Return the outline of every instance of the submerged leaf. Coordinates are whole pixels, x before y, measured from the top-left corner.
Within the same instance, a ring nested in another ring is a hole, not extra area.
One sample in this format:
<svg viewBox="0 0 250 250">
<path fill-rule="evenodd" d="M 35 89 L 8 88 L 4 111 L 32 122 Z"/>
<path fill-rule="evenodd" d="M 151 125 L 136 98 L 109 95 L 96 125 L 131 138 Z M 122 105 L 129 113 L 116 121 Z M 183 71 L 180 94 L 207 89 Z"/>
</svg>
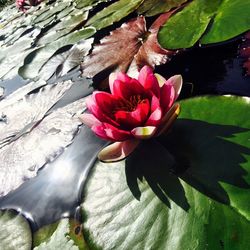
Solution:
<svg viewBox="0 0 250 250">
<path fill-rule="evenodd" d="M 100 11 L 87 21 L 86 25 L 84 26 L 92 26 L 99 30 L 105 27 L 109 26 L 125 17 L 135 10 L 143 1 L 144 0 L 119 0 Z"/>
<path fill-rule="evenodd" d="M 80 113 L 84 111 L 85 107 L 84 98 L 77 101 L 53 112 L 47 116 L 35 127 L 28 133 L 23 135 L 18 139 L 0 149 L 0 160 L 2 163 L 0 166 L 0 180 L 2 184 L 0 187 L 0 196 L 5 195 L 19 186 L 26 180 L 36 176 L 38 169 L 44 166 L 44 164 L 53 160 L 71 143 L 78 130 L 81 123 L 78 117 Z"/>
<path fill-rule="evenodd" d="M 180 6 L 184 3 L 188 1 L 186 0 L 167 0 L 169 1 L 163 0 L 144 0 L 144 1 L 138 9 L 137 12 L 140 14 L 144 14 L 147 16 L 153 16 L 162 13 L 167 12 L 173 8 L 179 7 Z"/>
<path fill-rule="evenodd" d="M 18 249 L 23 250 L 30 250 L 32 245 L 32 236 L 30 227 L 28 222 L 23 216 L 12 211 L 6 211 L 0 211 L 0 248 L 6 250 Z"/>
<path fill-rule="evenodd" d="M 95 46 L 91 54 L 84 58 L 82 65 L 82 74 L 88 77 L 92 77 L 105 70 L 116 71 L 121 71 L 126 72 L 129 68 L 129 74 L 135 76 L 140 68 L 146 64 L 152 67 L 164 63 L 169 60 L 170 56 L 174 55 L 177 51 L 170 51 L 162 49 L 158 43 L 156 37 L 159 27 L 168 19 L 172 12 L 170 12 L 160 16 L 153 24 L 147 32 L 146 27 L 145 17 L 141 16 L 126 23 L 116 30 L 112 31 L 110 35 L 102 39 L 99 44 Z"/>
</svg>

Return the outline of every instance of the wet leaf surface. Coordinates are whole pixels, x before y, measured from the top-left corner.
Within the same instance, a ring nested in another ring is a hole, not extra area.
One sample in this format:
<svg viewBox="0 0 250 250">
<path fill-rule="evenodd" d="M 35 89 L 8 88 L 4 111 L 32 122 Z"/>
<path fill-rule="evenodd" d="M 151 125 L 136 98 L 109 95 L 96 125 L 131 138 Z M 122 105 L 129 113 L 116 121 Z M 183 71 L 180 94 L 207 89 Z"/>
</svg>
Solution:
<svg viewBox="0 0 250 250">
<path fill-rule="evenodd" d="M 13 211 L 0 211 L 0 225 L 1 223 L 0 232 L 0 240 L 1 248 L 7 250 L 15 249 L 17 248 L 23 250 L 27 250 L 31 249 L 32 243 L 32 236 L 30 227 L 28 221 L 21 215 Z"/>
<path fill-rule="evenodd" d="M 66 147 L 71 143 L 78 130 L 81 123 L 78 117 L 80 113 L 84 111 L 85 107 L 85 103 L 83 99 L 55 111 L 46 117 L 35 127 L 28 133 L 23 134 L 19 139 L 0 149 L 0 157 L 3 161 L 0 168 L 0 179 L 2 184 L 0 190 L 0 196 L 3 196 L 15 189 L 25 181 L 37 175 L 37 171 L 47 163 L 54 160 L 57 156 L 61 154 Z"/>
<path fill-rule="evenodd" d="M 73 84 L 70 80 L 66 82 L 62 82 L 54 85 L 49 85 L 42 88 L 36 93 L 29 95 L 23 97 L 15 102 L 8 105 L 4 102 L 1 108 L 2 115 L 6 119 L 0 123 L 0 148 L 12 141 L 20 133 L 28 131 L 38 123 L 39 123 L 46 113 L 63 95 Z"/>
</svg>

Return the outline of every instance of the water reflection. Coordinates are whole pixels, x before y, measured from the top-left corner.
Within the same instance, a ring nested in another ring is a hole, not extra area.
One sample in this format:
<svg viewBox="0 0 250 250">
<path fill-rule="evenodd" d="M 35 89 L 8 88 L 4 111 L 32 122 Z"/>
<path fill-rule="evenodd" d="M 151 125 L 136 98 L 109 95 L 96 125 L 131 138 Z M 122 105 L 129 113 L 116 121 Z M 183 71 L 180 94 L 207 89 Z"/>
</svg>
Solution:
<svg viewBox="0 0 250 250">
<path fill-rule="evenodd" d="M 81 202 L 81 194 L 82 186 L 90 169 L 90 168 L 96 159 L 97 152 L 107 143 L 94 136 L 89 128 L 82 127 L 79 134 L 76 137 L 74 141 L 57 160 L 52 163 L 45 165 L 43 169 L 38 172 L 38 176 L 32 179 L 27 181 L 19 188 L 1 199 L 0 200 L 0 205 L 2 209 L 11 208 L 18 210 L 31 220 L 33 229 L 35 230 L 43 225 L 49 224 L 57 220 L 62 217 L 78 217 L 77 208 Z"/>
</svg>

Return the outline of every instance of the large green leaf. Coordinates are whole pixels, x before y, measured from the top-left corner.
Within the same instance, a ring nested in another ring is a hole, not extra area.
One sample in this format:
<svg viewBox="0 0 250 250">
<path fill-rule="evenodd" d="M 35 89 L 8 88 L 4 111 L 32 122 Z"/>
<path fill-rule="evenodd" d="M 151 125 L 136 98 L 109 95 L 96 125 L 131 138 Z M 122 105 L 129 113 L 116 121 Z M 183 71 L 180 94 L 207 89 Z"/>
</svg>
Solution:
<svg viewBox="0 0 250 250">
<path fill-rule="evenodd" d="M 107 164 L 97 161 L 84 191 L 84 197 L 82 205 L 84 220 L 85 236 L 92 249 L 193 249 L 225 249 L 232 250 L 247 249 L 250 244 L 250 211 L 249 207 L 250 183 L 250 120 L 245 118 L 250 116 L 250 103 L 243 98 L 227 97 L 202 97 L 181 101 L 182 111 L 180 117 L 175 123 L 171 132 L 158 140 L 146 141 L 126 160 L 117 163 Z"/>
<path fill-rule="evenodd" d="M 82 226 L 76 221 L 67 219 L 63 219 L 55 224 L 45 226 L 37 231 L 34 235 L 34 249 L 38 250 L 45 249 L 45 250 L 50 249 L 78 250 L 79 249 L 83 250 L 87 248 L 82 235 Z"/>
<path fill-rule="evenodd" d="M 199 39 L 206 30 L 211 19 L 214 15 L 220 4 L 221 4 L 222 0 L 215 0 L 211 1 L 201 0 L 195 0 L 186 7 L 175 15 L 160 29 L 158 37 L 160 44 L 165 48 L 171 49 L 186 48 L 193 46 Z"/>
<path fill-rule="evenodd" d="M 170 10 L 173 8 L 179 7 L 182 4 L 188 1 L 186 0 L 167 0 L 169 1 L 163 0 L 144 0 L 144 1 L 138 9 L 137 13 L 138 12 L 140 14 L 144 14 L 147 16 L 152 16 L 169 11 Z"/>
<path fill-rule="evenodd" d="M 26 219 L 22 216 L 12 211 L 0 211 L 0 249 L 7 250 L 19 249 L 22 250 L 30 250 L 31 248 L 32 243 L 32 239 L 30 227 Z"/>
<path fill-rule="evenodd" d="M 105 27 L 109 26 L 125 17 L 135 10 L 136 10 L 139 5 L 144 1 L 142 0 L 120 0 L 110 5 L 99 12 L 87 21 L 86 26 L 92 26 L 99 30 Z"/>
<path fill-rule="evenodd" d="M 211 27 L 206 34 L 202 37 L 201 42 L 202 44 L 206 44 L 219 42 L 227 40 L 232 38 L 250 29 L 250 15 L 249 17 L 250 9 L 250 0 L 224 0 L 222 4 L 216 14 Z"/>
<path fill-rule="evenodd" d="M 207 44 L 225 41 L 234 37 L 250 29 L 250 20 L 249 16 L 250 10 L 250 1 L 234 0 L 215 0 L 211 1 L 201 0 L 195 0 L 170 19 L 159 32 L 159 41 L 162 46 L 169 49 L 188 48 L 192 46 L 201 38 L 201 44 Z M 205 31 L 207 31 L 202 39 L 201 37 Z"/>
</svg>

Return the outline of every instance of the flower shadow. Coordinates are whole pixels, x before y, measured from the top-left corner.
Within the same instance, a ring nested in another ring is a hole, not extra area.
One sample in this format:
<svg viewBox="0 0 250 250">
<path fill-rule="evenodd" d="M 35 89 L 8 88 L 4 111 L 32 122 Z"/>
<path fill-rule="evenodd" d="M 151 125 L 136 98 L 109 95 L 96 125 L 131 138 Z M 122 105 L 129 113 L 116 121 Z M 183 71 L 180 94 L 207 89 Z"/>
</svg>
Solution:
<svg viewBox="0 0 250 250">
<path fill-rule="evenodd" d="M 221 183 L 229 184 L 238 188 L 249 189 L 250 185 L 245 181 L 244 177 L 248 172 L 242 167 L 247 161 L 246 156 L 250 155 L 250 142 L 246 141 L 250 136 L 250 132 L 248 129 L 227 125 L 218 125 L 196 120 L 178 119 L 169 134 L 156 140 L 146 141 L 136 150 L 133 155 L 126 160 L 126 172 L 127 182 L 130 189 L 135 198 L 140 199 L 141 192 L 138 183 L 138 179 L 142 181 L 144 178 L 158 198 L 170 208 L 171 206 L 170 199 L 185 210 L 189 210 L 189 205 L 181 180 L 185 182 L 203 194 L 217 201 L 225 204 L 229 204 L 229 195 Z M 249 144 L 249 146 L 242 146 L 242 142 Z M 247 132 L 247 136 L 243 135 Z"/>
<path fill-rule="evenodd" d="M 160 144 L 154 140 L 144 141 L 132 155 L 126 161 L 126 167 L 125 169 L 128 186 L 136 199 L 140 200 L 141 192 L 137 181 L 145 179 L 152 190 L 162 202 L 166 204 L 171 209 L 171 204 L 169 198 L 186 211 L 190 208 L 187 200 L 185 196 L 185 192 L 183 187 L 178 177 L 172 173 L 171 168 L 172 170 L 175 164 L 175 160 L 171 154 Z"/>
<path fill-rule="evenodd" d="M 176 160 L 175 173 L 187 183 L 204 194 L 217 201 L 225 204 L 229 204 L 229 198 L 227 193 L 223 187 L 222 183 L 229 184 L 244 189 L 249 189 L 250 186 L 243 177 L 248 174 L 242 165 L 247 163 L 246 157 L 250 155 L 250 133 L 249 129 L 228 125 L 223 125 L 213 124 L 197 120 L 182 119 L 178 119 L 170 134 L 160 141 Z"/>
</svg>

